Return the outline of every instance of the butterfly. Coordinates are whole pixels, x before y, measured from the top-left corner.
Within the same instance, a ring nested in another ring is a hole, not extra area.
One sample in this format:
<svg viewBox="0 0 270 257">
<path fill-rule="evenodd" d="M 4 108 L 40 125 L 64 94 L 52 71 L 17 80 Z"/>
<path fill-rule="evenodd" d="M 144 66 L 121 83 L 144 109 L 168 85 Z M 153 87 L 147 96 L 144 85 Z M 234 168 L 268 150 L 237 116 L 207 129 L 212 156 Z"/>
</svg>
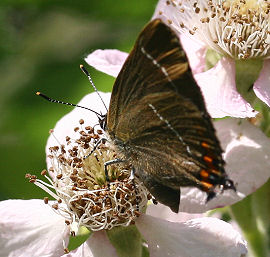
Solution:
<svg viewBox="0 0 270 257">
<path fill-rule="evenodd" d="M 176 34 L 160 19 L 155 19 L 148 24 L 140 34 L 133 49 L 126 60 L 114 84 L 108 112 L 101 124 L 119 152 L 123 156 L 125 161 L 131 164 L 135 173 L 154 197 L 158 201 L 170 207 L 173 212 L 179 212 L 180 196 L 180 188 L 189 186 L 196 187 L 207 193 L 207 202 L 216 196 L 215 189 L 218 185 L 223 189 L 235 189 L 233 182 L 227 176 L 224 169 L 224 162 L 222 158 L 222 151 L 209 115 L 206 109 L 203 97 L 199 87 L 193 77 L 189 65 L 186 55 Z"/>
<path fill-rule="evenodd" d="M 228 189 L 236 190 L 233 181 L 229 179 L 224 169 L 225 162 L 222 157 L 222 151 L 200 89 L 192 75 L 186 55 L 177 36 L 172 29 L 159 19 L 155 19 L 148 23 L 140 34 L 131 52 L 127 58 L 114 84 L 108 111 L 106 115 L 102 115 L 90 109 L 85 107 L 51 99 L 38 91 L 37 94 L 50 101 L 80 107 L 91 111 L 97 114 L 101 128 L 106 131 L 122 159 L 116 161 L 124 161 L 131 165 L 133 171 L 157 201 L 171 208 L 172 212 L 179 212 L 180 196 L 180 187 L 195 187 L 207 193 L 207 202 L 215 197 L 217 187 L 221 188 L 221 191 Z M 85 68 L 81 67 L 93 85 L 89 74 Z M 107 164 L 113 164 L 115 160 L 110 160 Z"/>
</svg>

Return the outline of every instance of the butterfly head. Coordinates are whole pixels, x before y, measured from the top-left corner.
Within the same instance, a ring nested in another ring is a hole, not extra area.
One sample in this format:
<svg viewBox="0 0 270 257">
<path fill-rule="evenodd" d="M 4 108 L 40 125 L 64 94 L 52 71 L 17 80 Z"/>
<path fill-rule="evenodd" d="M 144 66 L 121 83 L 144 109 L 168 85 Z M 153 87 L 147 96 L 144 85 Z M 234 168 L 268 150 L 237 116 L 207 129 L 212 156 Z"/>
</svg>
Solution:
<svg viewBox="0 0 270 257">
<path fill-rule="evenodd" d="M 106 130 L 107 124 L 107 114 L 103 115 L 98 115 L 98 118 L 99 124 L 102 130 Z"/>
</svg>

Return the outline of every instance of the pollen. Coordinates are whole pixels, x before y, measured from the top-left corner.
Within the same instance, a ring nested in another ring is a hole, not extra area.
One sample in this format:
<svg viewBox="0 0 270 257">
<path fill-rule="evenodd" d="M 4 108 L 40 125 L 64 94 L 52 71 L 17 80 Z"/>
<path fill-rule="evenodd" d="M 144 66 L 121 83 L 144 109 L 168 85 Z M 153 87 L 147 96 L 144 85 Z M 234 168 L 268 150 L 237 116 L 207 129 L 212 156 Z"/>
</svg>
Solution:
<svg viewBox="0 0 270 257">
<path fill-rule="evenodd" d="M 229 56 L 235 59 L 262 58 L 270 58 L 270 5 L 269 1 L 261 0 L 204 0 L 200 1 L 196 0 L 170 0 L 174 4 L 166 5 L 162 11 L 161 16 L 169 17 L 173 15 L 172 26 L 180 32 L 183 32 L 195 37 L 200 41 L 205 43 L 208 47 L 213 49 L 222 55 Z M 197 28 L 195 31 L 194 26 Z"/>
<path fill-rule="evenodd" d="M 127 226 L 134 223 L 135 219 L 145 210 L 149 197 L 149 193 L 137 177 L 131 176 L 131 168 L 129 164 L 123 162 L 110 165 L 107 166 L 108 176 L 105 175 L 105 163 L 120 157 L 108 140 L 99 140 L 106 137 L 102 130 L 96 130 L 89 126 L 83 126 L 85 122 L 80 118 L 79 126 L 74 129 L 76 138 L 65 137 L 65 144 L 50 147 L 48 157 L 51 167 L 46 171 L 40 172 L 48 181 L 48 183 L 39 179 L 35 176 L 28 174 L 25 177 L 51 195 L 57 201 L 49 201 L 47 197 L 43 199 L 45 203 L 53 208 L 55 212 L 64 217 L 67 225 L 77 224 L 77 227 L 84 226 L 92 231 L 105 230 L 109 230 L 117 226 Z"/>
</svg>

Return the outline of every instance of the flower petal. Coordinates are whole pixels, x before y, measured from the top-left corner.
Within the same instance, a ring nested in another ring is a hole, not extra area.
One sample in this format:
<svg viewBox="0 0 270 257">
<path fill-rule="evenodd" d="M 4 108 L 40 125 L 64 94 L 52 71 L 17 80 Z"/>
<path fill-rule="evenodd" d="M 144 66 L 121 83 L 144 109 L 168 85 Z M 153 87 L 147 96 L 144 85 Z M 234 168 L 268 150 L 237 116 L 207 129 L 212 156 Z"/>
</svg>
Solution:
<svg viewBox="0 0 270 257">
<path fill-rule="evenodd" d="M 41 200 L 9 200 L 0 202 L 0 256 L 29 257 L 29 256 L 36 257 L 44 256 L 48 257 L 61 256 L 64 251 L 64 245 L 67 245 L 68 241 L 69 233 L 64 220 L 61 216 L 56 214 L 52 209 Z"/>
<path fill-rule="evenodd" d="M 160 203 L 156 204 L 158 205 L 151 204 L 147 206 L 146 214 L 154 217 L 163 219 L 168 221 L 175 222 L 183 222 L 196 218 L 200 218 L 204 216 L 204 214 L 198 213 L 188 213 L 182 212 L 176 213 L 172 212 L 170 208 Z"/>
<path fill-rule="evenodd" d="M 257 80 L 254 84 L 253 89 L 257 97 L 260 99 L 269 106 L 270 106 L 270 71 L 270 59 L 268 59 L 264 61 L 263 67 L 259 76 Z"/>
<path fill-rule="evenodd" d="M 74 128 L 80 126 L 79 121 L 81 119 L 83 119 L 85 123 L 84 122 L 85 127 L 89 125 L 92 126 L 99 124 L 97 115 L 91 111 L 76 107 L 73 110 L 63 117 L 56 123 L 53 134 L 49 136 L 46 147 L 46 152 L 48 156 L 49 153 L 49 147 L 57 145 L 66 143 L 66 136 L 70 136 L 72 138 L 76 138 L 76 133 L 74 132 Z M 82 99 L 78 104 L 85 107 L 89 108 L 99 113 L 106 114 L 106 111 L 101 100 L 95 92 L 90 94 L 89 94 L 82 98 Z M 107 106 L 109 105 L 110 97 L 110 93 L 106 93 L 98 92 Z M 47 158 L 47 164 L 50 168 L 51 159 Z M 53 173 L 49 174 L 53 177 Z"/>
<path fill-rule="evenodd" d="M 63 257 L 83 257 L 85 256 L 90 257 L 94 257 L 94 256 L 91 250 L 87 244 L 85 243 L 83 243 L 83 244 L 79 246 L 79 247 L 72 251 L 67 254 L 60 256 Z"/>
<path fill-rule="evenodd" d="M 175 15 L 171 15 L 174 10 L 174 9 L 169 3 L 168 5 L 168 1 L 164 0 L 159 0 L 154 12 L 153 17 L 152 15 L 152 20 L 155 19 L 159 18 L 163 20 L 164 22 L 168 21 L 169 17 L 172 22 L 176 22 L 178 23 L 177 19 L 176 19 Z"/>
<path fill-rule="evenodd" d="M 180 35 L 182 45 L 186 54 L 188 58 L 189 64 L 194 74 L 200 73 L 204 71 L 205 71 L 205 61 L 207 48 L 204 46 L 200 44 L 199 44 L 194 40 L 190 38 L 190 37 L 183 33 L 183 34 Z"/>
<path fill-rule="evenodd" d="M 94 232 L 87 241 L 75 250 L 66 255 L 63 256 L 66 257 L 81 257 L 85 256 L 90 257 L 94 256 L 95 257 L 103 257 L 105 256 L 118 257 L 118 256 L 115 249 L 111 243 L 110 242 L 105 232 L 104 231 L 100 231 L 98 232 Z"/>
<path fill-rule="evenodd" d="M 100 231 L 98 232 L 94 232 L 92 236 L 88 239 L 86 243 L 91 249 L 95 257 L 100 257 L 109 256 L 116 257 L 118 256 L 116 252 L 116 250 L 110 242 L 108 238 L 106 233 L 104 231 Z"/>
<path fill-rule="evenodd" d="M 213 118 L 218 118 L 228 116 L 244 118 L 247 117 L 254 117 L 257 113 L 250 105 L 247 101 L 243 99 L 241 95 L 237 91 L 235 81 L 235 66 L 234 61 L 228 58 L 222 58 L 216 65 L 215 67 L 205 72 L 196 74 L 194 76 L 203 93 L 208 110 L 210 114 Z"/>
<path fill-rule="evenodd" d="M 112 49 L 109 49 L 105 50 L 97 50 L 90 54 L 85 58 L 85 60 L 89 65 L 94 67 L 96 69 L 114 77 L 118 77 L 117 76 L 121 69 L 128 55 L 127 53 L 117 50 Z"/>
<path fill-rule="evenodd" d="M 184 223 L 176 223 L 163 220 L 146 215 L 142 215 L 136 222 L 138 228 L 147 242 L 150 256 L 159 257 L 169 256 L 172 257 L 215 257 L 219 256 L 226 257 L 244 257 L 247 253 L 246 242 L 242 239 L 240 234 L 235 230 L 234 230 L 230 224 L 215 218 L 204 218 L 194 219 Z"/>
<path fill-rule="evenodd" d="M 225 150 L 224 157 L 226 164 L 226 171 L 230 179 L 234 181 L 237 190 L 236 194 L 233 190 L 225 190 L 224 192 L 205 204 L 206 194 L 195 188 L 185 188 L 181 189 L 180 211 L 199 213 L 197 212 L 204 212 L 208 210 L 232 204 L 242 199 L 255 191 L 269 179 L 270 175 L 270 139 L 258 128 L 245 120 L 231 119 L 226 119 L 215 122 L 215 127 L 223 149 Z"/>
</svg>

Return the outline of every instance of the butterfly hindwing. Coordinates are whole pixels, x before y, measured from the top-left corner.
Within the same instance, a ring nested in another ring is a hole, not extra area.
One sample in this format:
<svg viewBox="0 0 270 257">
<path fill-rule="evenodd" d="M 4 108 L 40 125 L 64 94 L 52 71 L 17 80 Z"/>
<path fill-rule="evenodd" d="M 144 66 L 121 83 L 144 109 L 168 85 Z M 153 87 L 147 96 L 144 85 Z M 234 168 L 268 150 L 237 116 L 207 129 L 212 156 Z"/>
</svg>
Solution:
<svg viewBox="0 0 270 257">
<path fill-rule="evenodd" d="M 203 98 L 200 90 L 192 76 L 186 56 L 177 37 L 173 31 L 159 19 L 149 23 L 138 37 L 134 47 L 117 78 L 113 88 L 109 110 L 107 117 L 107 131 L 119 150 L 127 161 L 131 163 L 137 174 L 154 197 L 159 201 L 170 207 L 173 211 L 178 212 L 180 197 L 180 186 L 194 186 L 211 193 L 215 185 L 226 184 L 226 177 L 221 156 L 222 152 L 210 118 L 206 110 Z"/>
</svg>

